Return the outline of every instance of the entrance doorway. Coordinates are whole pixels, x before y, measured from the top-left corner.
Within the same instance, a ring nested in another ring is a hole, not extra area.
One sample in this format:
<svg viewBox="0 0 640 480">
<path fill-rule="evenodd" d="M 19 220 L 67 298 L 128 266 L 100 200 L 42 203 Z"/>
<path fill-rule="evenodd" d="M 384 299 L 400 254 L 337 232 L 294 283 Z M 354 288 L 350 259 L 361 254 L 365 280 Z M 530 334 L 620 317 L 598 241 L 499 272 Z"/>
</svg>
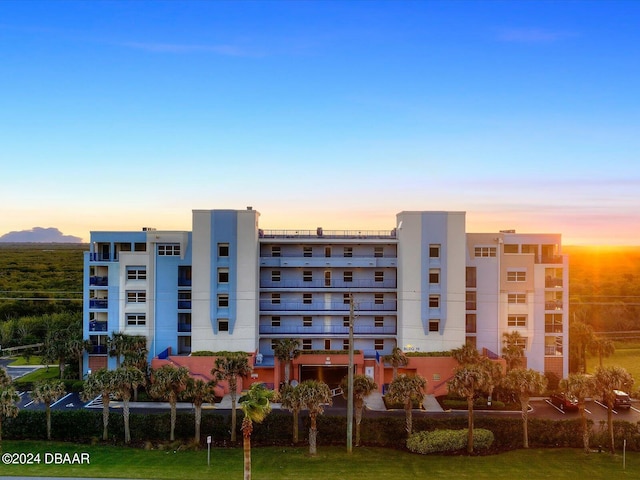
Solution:
<svg viewBox="0 0 640 480">
<path fill-rule="evenodd" d="M 302 365 L 300 371 L 301 377 L 301 381 L 308 380 L 317 380 L 326 383 L 330 389 L 334 389 L 340 386 L 342 379 L 348 375 L 348 366 L 336 366 L 314 365 Z"/>
</svg>

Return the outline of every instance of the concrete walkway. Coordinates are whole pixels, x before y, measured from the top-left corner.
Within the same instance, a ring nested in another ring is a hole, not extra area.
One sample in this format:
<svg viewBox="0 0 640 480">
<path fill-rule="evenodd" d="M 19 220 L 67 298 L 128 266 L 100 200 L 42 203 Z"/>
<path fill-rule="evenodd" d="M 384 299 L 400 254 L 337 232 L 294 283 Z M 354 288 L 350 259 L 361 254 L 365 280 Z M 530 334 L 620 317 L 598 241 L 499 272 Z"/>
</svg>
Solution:
<svg viewBox="0 0 640 480">
<path fill-rule="evenodd" d="M 379 411 L 387 411 L 382 398 L 382 394 L 379 392 L 374 392 L 365 399 L 365 407 L 370 410 Z M 424 411 L 429 412 L 444 412 L 440 405 L 436 399 L 433 395 L 426 395 L 423 403 L 423 407 Z"/>
</svg>

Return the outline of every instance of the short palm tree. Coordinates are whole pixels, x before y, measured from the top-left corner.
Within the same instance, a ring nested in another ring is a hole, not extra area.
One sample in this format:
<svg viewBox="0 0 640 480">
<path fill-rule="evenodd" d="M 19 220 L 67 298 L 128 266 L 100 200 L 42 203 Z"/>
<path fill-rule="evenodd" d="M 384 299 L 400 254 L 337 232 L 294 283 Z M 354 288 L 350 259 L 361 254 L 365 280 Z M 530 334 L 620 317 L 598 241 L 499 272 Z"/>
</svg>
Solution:
<svg viewBox="0 0 640 480">
<path fill-rule="evenodd" d="M 391 354 L 385 355 L 383 357 L 383 361 L 387 363 L 391 364 L 393 370 L 392 379 L 396 379 L 398 372 L 398 368 L 408 365 L 409 360 L 400 347 L 393 347 Z"/>
<path fill-rule="evenodd" d="M 238 377 L 244 377 L 249 376 L 252 370 L 249 364 L 246 352 L 233 352 L 226 355 L 222 356 L 216 358 L 214 367 L 211 372 L 216 381 L 227 381 L 229 386 L 229 392 L 232 404 L 231 421 L 231 442 L 235 442 L 237 437 L 236 433 L 237 417 L 236 407 L 237 391 L 237 383 Z"/>
<path fill-rule="evenodd" d="M 293 359 L 297 358 L 301 353 L 299 348 L 300 344 L 298 339 L 288 338 L 275 340 L 274 349 L 274 355 L 279 361 L 284 362 L 284 383 L 289 385 L 291 366 Z"/>
<path fill-rule="evenodd" d="M 294 444 L 298 443 L 299 421 L 299 414 L 303 406 L 300 396 L 300 392 L 299 385 L 295 386 L 285 384 L 280 390 L 281 406 L 292 412 L 293 418 L 293 442 Z"/>
<path fill-rule="evenodd" d="M 47 433 L 47 439 L 51 441 L 51 415 L 50 410 L 51 404 L 55 402 L 66 394 L 64 383 L 61 381 L 42 381 L 40 382 L 36 382 L 31 393 L 32 400 L 36 403 L 44 403 L 46 411 Z"/>
<path fill-rule="evenodd" d="M 170 405 L 170 441 L 175 441 L 175 428 L 177 403 L 180 392 L 185 389 L 189 375 L 189 370 L 185 367 L 177 367 L 171 364 L 167 364 L 153 371 L 152 376 L 152 382 L 148 391 L 152 397 L 168 401 Z"/>
<path fill-rule="evenodd" d="M 145 377 L 142 371 L 134 367 L 129 367 L 123 366 L 114 370 L 114 386 L 116 395 L 123 401 L 123 416 L 125 431 L 125 443 L 130 443 L 131 439 L 129 420 L 129 404 L 133 390 L 145 383 Z"/>
<path fill-rule="evenodd" d="M 353 379 L 353 393 L 355 416 L 356 431 L 355 442 L 356 447 L 360 444 L 360 426 L 364 409 L 364 399 L 373 392 L 377 390 L 378 387 L 371 377 L 361 374 L 356 374 Z M 344 398 L 348 398 L 349 393 L 348 388 L 348 377 L 345 377 L 341 383 Z"/>
<path fill-rule="evenodd" d="M 195 409 L 195 432 L 194 441 L 199 444 L 200 440 L 200 430 L 202 414 L 202 406 L 204 402 L 215 403 L 215 394 L 214 392 L 215 382 L 206 382 L 201 379 L 194 379 L 190 377 L 187 381 L 185 388 L 180 394 L 180 398 L 192 402 Z"/>
<path fill-rule="evenodd" d="M 2 440 L 2 420 L 5 418 L 13 418 L 17 416 L 19 410 L 16 404 L 20 402 L 20 397 L 13 387 L 7 386 L 0 389 L 0 443 Z"/>
<path fill-rule="evenodd" d="M 240 398 L 240 403 L 244 416 L 241 428 L 243 435 L 244 467 L 244 480 L 251 480 L 251 436 L 253 429 L 253 423 L 260 423 L 264 420 L 271 410 L 270 400 L 273 398 L 274 392 L 267 389 L 262 383 L 253 383 L 247 393 Z"/>
<path fill-rule="evenodd" d="M 306 380 L 298 385 L 300 401 L 304 408 L 308 409 L 310 422 L 309 437 L 309 455 L 317 455 L 317 416 L 324 412 L 324 405 L 332 403 L 331 391 L 326 383 L 314 380 Z"/>
<path fill-rule="evenodd" d="M 533 369 L 528 369 L 514 368 L 507 373 L 503 381 L 503 385 L 509 390 L 517 394 L 521 404 L 523 425 L 523 448 L 529 448 L 528 435 L 528 404 L 531 396 L 542 393 L 546 387 L 547 381 L 543 374 Z"/>
<path fill-rule="evenodd" d="M 468 365 L 472 365 L 480 363 L 483 357 L 480 354 L 475 346 L 468 342 L 461 347 L 451 350 L 451 354 L 454 359 L 462 366 Z"/>
<path fill-rule="evenodd" d="M 506 360 L 507 371 L 524 366 L 523 365 L 524 349 L 523 345 L 524 341 L 524 337 L 518 331 L 504 332 L 503 337 L 502 358 Z"/>
<path fill-rule="evenodd" d="M 593 376 L 584 374 L 571 374 L 565 379 L 561 380 L 560 385 L 560 389 L 564 391 L 567 396 L 575 397 L 577 401 L 580 417 L 581 427 L 583 439 L 583 446 L 585 453 L 589 453 L 589 430 L 587 425 L 587 421 L 585 413 L 585 404 L 586 398 L 592 396 L 595 392 L 595 382 Z"/>
<path fill-rule="evenodd" d="M 595 336 L 589 344 L 587 348 L 591 354 L 598 356 L 599 362 L 599 366 L 603 368 L 603 358 L 609 357 L 615 353 L 615 346 L 614 342 L 608 339 Z"/>
<path fill-rule="evenodd" d="M 11 385 L 12 381 L 11 377 L 9 375 L 4 367 L 0 367 L 0 388 L 3 388 Z"/>
<path fill-rule="evenodd" d="M 608 407 L 607 418 L 610 441 L 610 453 L 615 454 L 613 423 L 612 414 L 615 397 L 614 390 L 628 390 L 633 384 L 633 379 L 629 373 L 624 368 L 617 366 L 610 366 L 608 367 L 601 367 L 597 368 L 594 377 L 597 392 L 601 392 L 603 400 Z"/>
<path fill-rule="evenodd" d="M 468 453 L 473 453 L 473 435 L 474 423 L 473 406 L 474 398 L 477 394 L 485 392 L 490 381 L 489 372 L 480 364 L 468 364 L 460 367 L 456 370 L 454 375 L 448 383 L 448 390 L 461 397 L 466 398 L 468 407 L 468 442 L 467 449 Z"/>
<path fill-rule="evenodd" d="M 420 404 L 423 402 L 427 382 L 425 378 L 417 374 L 411 376 L 404 374 L 400 374 L 397 378 L 392 381 L 386 394 L 386 398 L 393 402 L 401 403 L 404 407 L 406 420 L 406 431 L 409 436 L 412 432 L 412 412 L 414 402 Z"/>
<path fill-rule="evenodd" d="M 108 437 L 109 408 L 111 396 L 115 391 L 116 387 L 114 381 L 115 378 L 114 371 L 103 368 L 96 371 L 89 375 L 84 385 L 84 389 L 82 395 L 83 400 L 88 401 L 98 396 L 101 397 L 103 408 L 103 440 L 107 441 Z"/>
</svg>

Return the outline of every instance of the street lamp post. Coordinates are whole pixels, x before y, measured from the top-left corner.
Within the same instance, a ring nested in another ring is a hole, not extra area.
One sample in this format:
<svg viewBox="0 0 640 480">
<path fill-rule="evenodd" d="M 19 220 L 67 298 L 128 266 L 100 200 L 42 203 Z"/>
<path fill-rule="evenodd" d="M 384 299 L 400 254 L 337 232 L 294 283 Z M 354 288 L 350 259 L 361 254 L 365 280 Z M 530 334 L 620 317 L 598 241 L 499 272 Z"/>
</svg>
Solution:
<svg viewBox="0 0 640 480">
<path fill-rule="evenodd" d="M 353 404 L 354 372 L 354 315 L 354 305 L 353 296 L 350 292 L 350 305 L 349 328 L 349 360 L 348 375 L 347 410 L 347 452 L 352 454 L 352 437 L 354 405 Z"/>
</svg>

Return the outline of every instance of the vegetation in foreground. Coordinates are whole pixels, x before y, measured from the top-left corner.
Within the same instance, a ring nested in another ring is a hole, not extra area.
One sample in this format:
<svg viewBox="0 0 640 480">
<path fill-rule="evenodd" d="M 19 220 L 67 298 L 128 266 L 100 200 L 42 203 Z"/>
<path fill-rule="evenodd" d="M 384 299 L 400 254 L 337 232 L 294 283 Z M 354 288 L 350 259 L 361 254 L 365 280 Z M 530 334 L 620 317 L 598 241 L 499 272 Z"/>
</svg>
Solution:
<svg viewBox="0 0 640 480">
<path fill-rule="evenodd" d="M 396 480 L 414 480 L 417 475 L 426 475 L 431 479 L 467 478 L 495 480 L 521 478 L 588 479 L 636 478 L 640 472 L 640 453 L 627 453 L 625 458 L 626 468 L 623 469 L 623 456 L 594 453 L 587 455 L 578 449 L 535 449 L 511 451 L 497 455 L 479 456 L 418 455 L 402 451 L 381 448 L 361 447 L 348 454 L 345 447 L 325 447 L 315 456 L 310 456 L 306 447 L 265 447 L 252 450 L 253 479 L 298 480 L 302 478 L 309 480 L 392 478 Z M 190 478 L 194 480 L 215 478 L 240 479 L 243 474 L 243 449 L 211 449 L 211 464 L 207 467 L 207 450 L 158 449 L 147 450 L 107 446 L 88 446 L 62 443 L 5 441 L 2 452 L 40 453 L 43 460 L 45 453 L 89 453 L 90 465 L 45 465 L 44 461 L 35 465 L 2 465 L 2 475 L 112 477 L 174 479 Z"/>
</svg>

